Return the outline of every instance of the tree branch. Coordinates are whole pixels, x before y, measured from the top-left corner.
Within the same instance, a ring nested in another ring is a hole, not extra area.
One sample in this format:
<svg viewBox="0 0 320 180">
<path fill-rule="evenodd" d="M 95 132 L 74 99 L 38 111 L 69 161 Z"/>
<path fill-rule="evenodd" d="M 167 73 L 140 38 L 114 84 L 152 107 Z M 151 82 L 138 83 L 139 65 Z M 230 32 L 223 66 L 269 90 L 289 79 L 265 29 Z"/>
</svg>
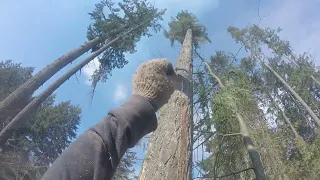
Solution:
<svg viewBox="0 0 320 180">
<path fill-rule="evenodd" d="M 224 178 L 225 177 L 234 175 L 239 174 L 246 171 L 250 170 L 254 170 L 253 169 L 252 167 L 248 168 L 235 172 L 229 174 L 216 177 L 213 178 Z"/>
<path fill-rule="evenodd" d="M 216 132 L 213 133 L 208 137 L 201 143 L 192 150 L 195 150 L 196 149 L 210 139 Z"/>
</svg>

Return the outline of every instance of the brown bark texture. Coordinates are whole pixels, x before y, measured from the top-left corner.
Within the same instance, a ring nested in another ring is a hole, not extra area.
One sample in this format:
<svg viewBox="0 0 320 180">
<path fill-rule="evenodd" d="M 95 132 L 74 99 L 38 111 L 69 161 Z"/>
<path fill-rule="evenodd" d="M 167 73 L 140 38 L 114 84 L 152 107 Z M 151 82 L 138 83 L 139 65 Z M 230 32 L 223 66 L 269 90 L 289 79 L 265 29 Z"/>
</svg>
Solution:
<svg viewBox="0 0 320 180">
<path fill-rule="evenodd" d="M 153 132 L 148 151 L 143 164 L 139 177 L 140 180 L 188 180 L 192 179 L 192 134 L 193 130 L 192 111 L 192 98 L 193 94 L 192 83 L 192 54 L 193 50 L 192 43 L 192 31 L 190 28 L 186 34 L 176 66 L 176 73 L 181 77 L 181 81 L 179 84 L 179 89 L 174 92 L 166 105 L 165 105 L 159 110 L 158 119 L 158 126 L 157 131 Z"/>
</svg>

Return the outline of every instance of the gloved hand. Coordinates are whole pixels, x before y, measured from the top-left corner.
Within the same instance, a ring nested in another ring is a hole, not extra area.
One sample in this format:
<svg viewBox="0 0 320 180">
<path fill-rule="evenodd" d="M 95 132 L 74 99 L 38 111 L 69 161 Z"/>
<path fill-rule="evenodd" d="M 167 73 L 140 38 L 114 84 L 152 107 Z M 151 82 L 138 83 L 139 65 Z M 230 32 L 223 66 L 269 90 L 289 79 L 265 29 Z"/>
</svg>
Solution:
<svg viewBox="0 0 320 180">
<path fill-rule="evenodd" d="M 140 95 L 148 99 L 156 111 L 162 107 L 166 103 L 167 103 L 170 97 L 174 90 L 175 84 L 178 78 L 175 72 L 171 63 L 166 59 L 155 59 L 142 63 L 135 74 L 133 80 L 133 94 Z"/>
</svg>

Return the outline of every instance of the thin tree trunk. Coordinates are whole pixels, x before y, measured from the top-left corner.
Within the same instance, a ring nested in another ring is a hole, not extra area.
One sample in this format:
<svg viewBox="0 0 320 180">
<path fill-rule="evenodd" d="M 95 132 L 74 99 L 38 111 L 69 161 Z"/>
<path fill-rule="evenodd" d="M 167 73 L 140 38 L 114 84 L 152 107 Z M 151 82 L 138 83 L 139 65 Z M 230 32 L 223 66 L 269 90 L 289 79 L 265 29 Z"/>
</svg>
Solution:
<svg viewBox="0 0 320 180">
<path fill-rule="evenodd" d="M 319 86 L 320 86 L 320 82 L 312 75 L 310 75 L 311 79 Z M 289 57 L 285 56 L 286 59 L 291 62 L 298 67 L 300 67 L 296 62 L 296 60 L 291 60 Z"/>
<path fill-rule="evenodd" d="M 279 110 L 284 118 L 286 122 L 289 126 L 293 132 L 296 138 L 298 138 L 302 139 L 302 137 L 300 137 L 298 133 L 295 129 L 287 116 L 286 116 L 284 111 L 279 108 Z"/>
<path fill-rule="evenodd" d="M 251 160 L 253 168 L 256 178 L 256 180 L 266 180 L 266 178 L 262 162 L 260 155 L 251 138 L 249 132 L 248 128 L 241 114 L 237 112 L 236 115 L 236 117 L 240 125 L 240 132 L 242 135 L 243 141 Z"/>
<path fill-rule="evenodd" d="M 21 111 L 16 115 L 0 133 L 0 147 L 4 145 L 6 141 L 10 138 L 14 129 L 18 127 L 24 122 L 23 120 L 30 114 L 31 114 L 37 110 L 40 106 L 42 102 L 46 100 L 47 96 L 48 97 L 58 88 L 73 75 L 83 67 L 108 48 L 115 42 L 121 38 L 120 36 L 119 36 L 108 43 L 98 50 L 93 53 L 88 57 L 84 60 L 75 66 L 67 72 L 52 84 L 39 95 L 35 98 Z"/>
<path fill-rule="evenodd" d="M 285 121 L 289 126 L 290 128 L 293 132 L 295 136 L 296 137 L 302 139 L 298 133 L 295 129 L 294 127 L 287 116 L 286 115 L 285 113 L 279 106 L 275 101 L 273 97 L 270 95 L 269 96 L 270 100 L 274 103 L 277 110 L 280 111 L 285 120 Z"/>
<path fill-rule="evenodd" d="M 98 36 L 92 40 L 83 44 L 79 47 L 75 49 L 70 51 L 57 59 L 52 63 L 48 65 L 27 81 L 19 87 L 3 100 L 0 103 L 0 112 L 6 119 L 6 111 L 11 111 L 10 109 L 14 108 L 15 104 L 19 104 L 20 101 L 26 98 L 28 98 L 42 85 L 55 74 L 70 63 L 72 62 L 83 54 L 102 41 Z M 129 25 L 125 25 L 111 33 L 114 34 L 123 31 Z"/>
<path fill-rule="evenodd" d="M 260 59 L 259 59 L 267 68 L 269 70 L 276 76 L 278 80 L 280 80 L 283 84 L 290 92 L 302 105 L 307 111 L 311 117 L 315 120 L 319 128 L 320 126 L 320 120 L 312 110 L 305 102 L 291 87 L 274 69 L 266 63 Z"/>
<path fill-rule="evenodd" d="M 249 132 L 248 128 L 242 116 L 239 112 L 235 112 L 237 121 L 238 120 L 240 128 L 240 132 L 245 146 L 250 157 L 255 175 L 256 176 L 256 180 L 265 180 L 266 178 L 260 155 L 251 138 Z M 201 58 L 206 66 L 209 72 L 218 83 L 220 87 L 222 90 L 226 89 L 226 88 L 218 76 L 213 73 L 210 67 L 207 62 L 203 59 Z"/>
<path fill-rule="evenodd" d="M 192 55 L 193 49 L 192 44 L 192 31 L 190 28 L 186 34 L 176 66 L 177 73 L 182 79 L 180 84 L 181 88 L 180 90 L 175 90 L 168 103 L 159 110 L 158 119 L 158 129 L 153 133 L 149 148 L 139 176 L 139 180 L 147 180 L 151 179 L 156 180 L 192 180 L 192 135 L 193 131 L 192 110 L 192 98 L 193 94 L 192 85 Z"/>
<path fill-rule="evenodd" d="M 145 21 L 144 22 L 136 26 L 130 30 L 120 35 L 116 38 L 110 41 L 98 50 L 92 53 L 91 55 L 81 62 L 67 72 L 52 84 L 38 96 L 33 100 L 21 111 L 11 120 L 5 128 L 1 130 L 0 135 L 0 147 L 4 145 L 7 140 L 11 137 L 13 130 L 23 123 L 23 119 L 24 119 L 30 114 L 38 109 L 43 101 L 45 101 L 48 96 L 49 96 L 66 81 L 73 75 L 96 57 L 107 49 L 114 43 L 128 34 L 140 27 Z"/>
<path fill-rule="evenodd" d="M 309 76 L 313 79 L 316 84 L 320 87 L 320 83 L 313 75 Z"/>
</svg>

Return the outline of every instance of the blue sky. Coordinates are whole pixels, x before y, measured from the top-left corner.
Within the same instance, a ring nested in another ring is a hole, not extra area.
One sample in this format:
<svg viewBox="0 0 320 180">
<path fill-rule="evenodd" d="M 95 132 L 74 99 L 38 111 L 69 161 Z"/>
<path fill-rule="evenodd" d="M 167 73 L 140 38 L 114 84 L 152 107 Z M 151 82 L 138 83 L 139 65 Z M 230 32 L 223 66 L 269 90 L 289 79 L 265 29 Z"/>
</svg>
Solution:
<svg viewBox="0 0 320 180">
<path fill-rule="evenodd" d="M 36 0 L 30 1 L 22 0 L 18 1 L 8 0 L 1 0 L 0 5 L 0 60 L 10 59 L 16 62 L 20 62 L 25 66 L 34 66 L 37 72 L 55 59 L 70 50 L 77 47 L 85 41 L 87 27 L 90 23 L 90 19 L 87 13 L 93 10 L 96 0 L 91 1 L 85 0 Z M 144 38 L 138 43 L 137 53 L 128 55 L 129 64 L 122 69 L 113 71 L 113 76 L 105 83 L 99 84 L 92 103 L 90 99 L 90 87 L 88 80 L 91 74 L 98 65 L 97 61 L 88 65 L 77 75 L 79 82 L 74 76 L 56 91 L 57 97 L 57 102 L 69 100 L 74 104 L 79 104 L 82 109 L 82 118 L 79 133 L 98 122 L 109 110 L 122 104 L 131 95 L 131 82 L 132 76 L 139 64 L 144 61 L 155 58 L 168 58 L 171 62 L 175 63 L 180 48 L 177 44 L 172 48 L 161 32 L 150 38 Z M 207 57 L 217 50 L 236 52 L 239 47 L 227 33 L 226 28 L 230 26 L 244 27 L 258 22 L 258 10 L 259 0 L 152 0 L 156 7 L 168 9 L 162 24 L 165 28 L 171 16 L 175 16 L 180 10 L 187 10 L 196 14 L 201 23 L 207 26 L 212 44 L 203 45 L 200 52 Z M 283 29 L 281 36 L 289 40 L 297 52 L 308 51 L 316 54 L 320 54 L 320 13 L 318 9 L 320 5 L 320 0 L 261 0 L 260 4 L 259 13 L 262 20 L 261 25 L 275 28 L 279 26 Z M 89 54 L 87 53 L 56 75 L 41 87 L 41 91 L 71 67 Z M 143 154 L 140 149 L 136 149 L 142 160 Z M 320 66 L 320 60 L 316 57 L 315 62 Z"/>
</svg>

